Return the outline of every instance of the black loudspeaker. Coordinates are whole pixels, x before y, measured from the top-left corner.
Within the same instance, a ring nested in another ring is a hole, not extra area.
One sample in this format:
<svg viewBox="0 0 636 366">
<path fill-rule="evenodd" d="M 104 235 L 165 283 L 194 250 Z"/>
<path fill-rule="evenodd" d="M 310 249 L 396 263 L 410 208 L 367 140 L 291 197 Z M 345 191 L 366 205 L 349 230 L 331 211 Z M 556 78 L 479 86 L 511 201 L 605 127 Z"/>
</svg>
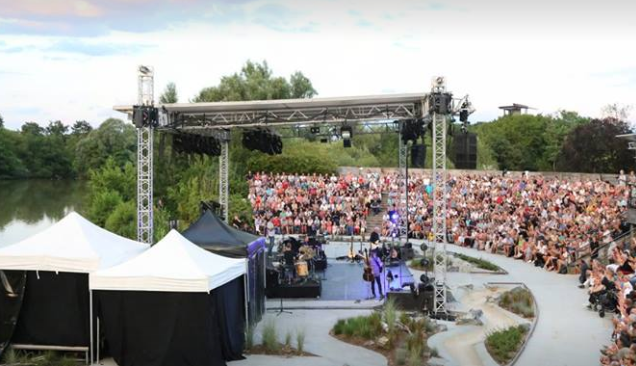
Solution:
<svg viewBox="0 0 636 366">
<path fill-rule="evenodd" d="M 351 148 L 352 144 L 351 139 L 343 139 L 343 146 L 346 148 Z"/>
<path fill-rule="evenodd" d="M 424 168 L 425 164 L 426 152 L 426 146 L 422 144 L 423 145 L 415 145 L 411 146 L 411 166 L 414 168 Z"/>
<path fill-rule="evenodd" d="M 401 247 L 400 250 L 401 257 L 399 257 L 403 260 L 410 260 L 414 258 L 414 252 L 413 248 Z"/>
<path fill-rule="evenodd" d="M 430 285 L 431 289 L 427 288 L 419 291 L 419 296 L 410 291 L 394 292 L 387 292 L 387 299 L 393 299 L 398 307 L 402 310 L 409 311 L 420 311 L 429 312 L 434 310 L 434 289 Z"/>
<path fill-rule="evenodd" d="M 477 169 L 477 136 L 473 133 L 461 133 L 454 136 L 454 161 L 456 169 Z"/>
</svg>

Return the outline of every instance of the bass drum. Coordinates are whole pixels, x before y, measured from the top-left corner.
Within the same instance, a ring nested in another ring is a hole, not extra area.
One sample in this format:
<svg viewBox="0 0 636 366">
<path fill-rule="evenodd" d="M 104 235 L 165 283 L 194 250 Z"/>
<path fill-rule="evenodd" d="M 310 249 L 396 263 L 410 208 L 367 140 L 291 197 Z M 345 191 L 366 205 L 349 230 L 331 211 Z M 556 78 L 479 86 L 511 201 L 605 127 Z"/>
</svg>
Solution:
<svg viewBox="0 0 636 366">
<path fill-rule="evenodd" d="M 13 335 L 19 315 L 24 295 L 27 275 L 26 271 L 0 271 L 0 358 L 8 345 Z"/>
<path fill-rule="evenodd" d="M 299 261 L 295 263 L 296 271 L 298 277 L 302 277 L 303 278 L 308 276 L 308 266 L 307 262 L 303 260 L 304 261 Z"/>
</svg>

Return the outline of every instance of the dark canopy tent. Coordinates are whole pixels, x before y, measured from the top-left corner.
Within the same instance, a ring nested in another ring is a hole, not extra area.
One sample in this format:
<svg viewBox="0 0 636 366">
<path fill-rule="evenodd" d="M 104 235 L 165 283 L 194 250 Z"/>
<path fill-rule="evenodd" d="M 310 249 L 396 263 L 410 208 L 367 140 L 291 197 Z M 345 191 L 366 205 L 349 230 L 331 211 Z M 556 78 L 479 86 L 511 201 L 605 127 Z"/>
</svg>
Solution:
<svg viewBox="0 0 636 366">
<path fill-rule="evenodd" d="M 232 258 L 248 258 L 247 286 L 248 318 L 250 325 L 259 322 L 265 310 L 265 238 L 253 235 L 234 228 L 229 225 L 209 210 L 206 210 L 196 222 L 183 232 L 183 236 L 193 243 L 213 253 Z"/>
<path fill-rule="evenodd" d="M 141 255 L 120 265 L 90 274 L 90 287 L 94 294 L 98 308 L 97 313 L 102 321 L 108 349 L 119 366 L 192 366 L 197 365 L 224 366 L 226 361 L 242 359 L 244 336 L 244 307 L 238 304 L 244 304 L 243 282 L 246 271 L 246 258 L 229 258 L 208 252 L 190 242 L 173 229 L 165 238 Z"/>
<path fill-rule="evenodd" d="M 2 285 L 6 296 L 21 296 L 18 303 L 4 299 L 0 301 L 0 325 L 1 343 L 5 344 L 10 341 L 13 348 L 40 349 L 49 349 L 53 347 L 62 350 L 83 351 L 89 354 L 91 343 L 91 317 L 92 312 L 88 283 L 88 273 L 113 266 L 137 255 L 146 250 L 148 246 L 113 234 L 93 224 L 76 213 L 72 212 L 58 222 L 41 232 L 19 242 L 0 249 L 0 269 L 5 272 L 6 279 Z M 15 276 L 23 276 L 24 280 L 19 288 L 15 288 L 11 283 Z"/>
</svg>

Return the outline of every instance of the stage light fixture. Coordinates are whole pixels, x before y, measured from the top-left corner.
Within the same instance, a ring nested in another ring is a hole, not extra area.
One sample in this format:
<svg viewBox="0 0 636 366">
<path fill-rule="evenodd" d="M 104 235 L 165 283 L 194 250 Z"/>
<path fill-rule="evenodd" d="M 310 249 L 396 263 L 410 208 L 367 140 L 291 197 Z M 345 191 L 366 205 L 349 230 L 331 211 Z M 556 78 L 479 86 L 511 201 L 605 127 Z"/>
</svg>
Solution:
<svg viewBox="0 0 636 366">
<path fill-rule="evenodd" d="M 353 130 L 351 126 L 342 126 L 341 129 L 340 133 L 343 140 L 343 145 L 345 148 L 349 148 L 352 146 L 351 143 L 351 139 Z"/>
<path fill-rule="evenodd" d="M 319 134 L 320 132 L 320 127 L 317 127 L 315 126 L 310 128 L 310 132 L 313 134 Z"/>
</svg>

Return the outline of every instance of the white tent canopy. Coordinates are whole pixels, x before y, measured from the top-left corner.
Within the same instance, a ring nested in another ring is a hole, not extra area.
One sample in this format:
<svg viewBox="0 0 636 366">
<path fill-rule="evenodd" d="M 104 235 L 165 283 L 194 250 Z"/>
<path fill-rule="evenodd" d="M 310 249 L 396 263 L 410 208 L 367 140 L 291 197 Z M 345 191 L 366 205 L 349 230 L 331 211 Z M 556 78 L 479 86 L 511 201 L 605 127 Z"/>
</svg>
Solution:
<svg viewBox="0 0 636 366">
<path fill-rule="evenodd" d="M 114 266 L 140 254 L 148 249 L 148 245 L 124 238 L 99 227 L 73 211 L 64 218 L 49 228 L 20 242 L 0 249 L 0 269 L 7 270 L 24 270 L 87 273 Z"/>
<path fill-rule="evenodd" d="M 235 259 L 225 257 L 208 252 L 189 241 L 173 229 L 168 235 L 150 249 L 139 256 L 117 266 L 90 274 L 90 290 L 145 291 L 178 292 L 208 292 L 231 281 L 236 278 L 246 274 L 246 259 Z"/>
</svg>

